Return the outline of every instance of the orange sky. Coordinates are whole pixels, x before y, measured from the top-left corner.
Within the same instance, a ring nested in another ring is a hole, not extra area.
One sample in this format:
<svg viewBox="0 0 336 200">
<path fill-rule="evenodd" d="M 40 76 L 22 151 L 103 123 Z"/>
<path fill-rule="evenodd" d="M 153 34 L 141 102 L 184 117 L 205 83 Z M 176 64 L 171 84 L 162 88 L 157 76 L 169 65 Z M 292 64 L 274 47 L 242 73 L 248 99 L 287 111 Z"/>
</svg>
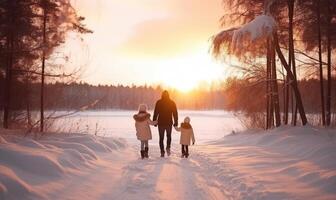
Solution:
<svg viewBox="0 0 336 200">
<path fill-rule="evenodd" d="M 84 37 L 84 42 L 70 38 L 66 48 L 70 56 L 70 65 L 84 65 L 86 69 L 82 77 L 84 81 L 95 84 L 133 84 L 162 84 L 186 90 L 196 86 L 201 81 L 217 80 L 225 77 L 225 67 L 213 59 L 209 53 L 209 40 L 211 36 L 220 30 L 219 19 L 223 13 L 221 0 L 93 0 L 73 0 L 73 4 L 78 10 L 79 14 L 85 16 L 87 26 L 95 32 Z"/>
</svg>

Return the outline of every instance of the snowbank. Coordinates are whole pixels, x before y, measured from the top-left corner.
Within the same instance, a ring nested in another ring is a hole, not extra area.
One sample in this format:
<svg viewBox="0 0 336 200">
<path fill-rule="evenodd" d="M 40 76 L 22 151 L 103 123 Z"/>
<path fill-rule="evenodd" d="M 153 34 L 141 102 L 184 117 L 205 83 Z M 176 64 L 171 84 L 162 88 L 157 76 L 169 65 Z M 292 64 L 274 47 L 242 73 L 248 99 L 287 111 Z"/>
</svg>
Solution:
<svg viewBox="0 0 336 200">
<path fill-rule="evenodd" d="M 208 168 L 212 170 L 214 179 L 218 179 L 223 184 L 222 186 L 234 194 L 239 199 L 336 199 L 336 134 L 335 130 L 321 129 L 310 127 L 288 127 L 284 126 L 270 131 L 250 131 L 244 133 L 232 134 L 225 137 L 221 140 L 202 146 L 202 152 L 209 154 L 203 163 L 207 163 Z"/>
<path fill-rule="evenodd" d="M 82 169 L 95 167 L 103 153 L 110 153 L 126 147 L 126 142 L 121 139 L 95 137 L 91 135 L 73 134 L 53 134 L 45 137 L 39 140 L 34 140 L 30 138 L 25 138 L 17 132 L 7 132 L 0 130 L 1 135 L 0 138 L 0 199 L 30 199 L 35 199 L 44 198 L 44 196 L 35 191 L 34 186 L 38 186 L 40 183 L 51 182 L 61 178 L 70 174 L 80 173 Z"/>
<path fill-rule="evenodd" d="M 93 137 L 89 135 L 68 134 L 68 135 L 53 134 L 38 141 L 8 133 L 0 135 L 0 199 L 137 199 L 141 198 L 146 199 L 254 199 L 336 199 L 336 131 L 331 129 L 319 129 L 312 127 L 294 127 L 284 126 L 270 131 L 252 130 L 229 135 L 218 141 L 190 147 L 190 157 L 186 159 L 180 157 L 180 146 L 173 141 L 172 154 L 169 158 L 161 158 L 158 146 L 154 140 L 150 147 L 150 158 L 145 160 L 139 158 L 139 145 L 128 147 L 123 139 Z"/>
</svg>

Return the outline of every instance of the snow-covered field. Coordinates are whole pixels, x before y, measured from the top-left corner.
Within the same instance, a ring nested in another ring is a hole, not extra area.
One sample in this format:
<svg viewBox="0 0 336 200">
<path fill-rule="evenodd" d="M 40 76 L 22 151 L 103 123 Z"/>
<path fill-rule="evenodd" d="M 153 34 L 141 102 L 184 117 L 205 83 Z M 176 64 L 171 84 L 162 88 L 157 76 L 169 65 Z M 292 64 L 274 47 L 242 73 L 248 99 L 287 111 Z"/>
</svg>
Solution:
<svg viewBox="0 0 336 200">
<path fill-rule="evenodd" d="M 336 199 L 336 135 L 335 130 L 320 129 L 308 127 L 283 127 L 266 132 L 260 131 L 246 131 L 242 133 L 232 134 L 218 140 L 190 147 L 191 156 L 187 159 L 180 157 L 180 149 L 177 141 L 173 141 L 173 154 L 168 158 L 160 158 L 157 141 L 151 141 L 150 152 L 150 157 L 147 161 L 139 159 L 138 146 L 124 139 L 95 137 L 91 135 L 69 134 L 50 134 L 38 140 L 34 140 L 15 135 L 12 131 L 0 130 L 0 199 L 193 199 L 326 199 Z"/>
<path fill-rule="evenodd" d="M 83 132 L 103 136 L 122 137 L 127 139 L 136 140 L 133 115 L 138 111 L 113 110 L 95 111 L 85 111 L 69 116 L 58 119 L 53 123 L 53 129 L 62 132 Z M 185 116 L 189 116 L 191 118 L 191 122 L 196 131 L 195 133 L 198 140 L 198 142 L 204 142 L 221 138 L 225 135 L 230 134 L 232 130 L 237 131 L 242 130 L 243 128 L 239 120 L 230 112 L 219 110 L 203 111 L 183 110 L 179 110 L 179 122 L 182 122 Z M 157 128 L 151 127 L 153 133 L 153 139 L 158 140 Z M 56 112 L 55 115 L 62 115 L 67 114 L 64 112 Z M 178 140 L 178 135 L 173 135 L 173 139 Z M 153 110 L 149 112 L 153 115 Z"/>
</svg>

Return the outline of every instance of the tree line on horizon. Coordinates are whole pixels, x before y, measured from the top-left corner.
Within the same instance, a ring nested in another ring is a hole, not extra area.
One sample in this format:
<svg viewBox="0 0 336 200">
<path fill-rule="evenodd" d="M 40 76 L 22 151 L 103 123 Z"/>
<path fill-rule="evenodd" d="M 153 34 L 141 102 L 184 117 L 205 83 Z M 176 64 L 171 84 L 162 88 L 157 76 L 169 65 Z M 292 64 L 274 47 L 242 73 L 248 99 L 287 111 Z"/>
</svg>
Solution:
<svg viewBox="0 0 336 200">
<path fill-rule="evenodd" d="M 91 110 L 137 110 L 140 103 L 145 103 L 149 109 L 153 109 L 157 100 L 160 99 L 162 91 L 166 88 L 159 86 L 144 86 L 104 85 L 91 85 L 83 82 L 75 83 L 54 82 L 45 84 L 45 97 L 44 101 L 45 109 L 50 112 L 61 111 L 73 112 Z M 229 78 L 218 87 L 210 88 L 198 88 L 188 92 L 182 92 L 175 89 L 168 89 L 171 97 L 177 104 L 178 109 L 193 110 L 224 110 L 231 111 L 235 113 L 248 113 L 252 116 L 256 117 L 263 113 L 265 108 L 264 88 L 263 84 L 257 84 L 253 81 L 247 80 L 243 78 Z M 38 111 L 40 106 L 39 102 L 40 84 L 36 83 L 31 84 L 29 96 L 27 96 L 25 82 L 15 81 L 12 86 L 15 92 L 17 98 L 12 100 L 12 124 L 16 126 L 31 127 L 38 119 L 33 117 L 31 113 Z M 320 112 L 320 106 L 316 103 L 319 99 L 319 95 L 310 95 L 319 92 L 319 80 L 315 78 L 297 80 L 307 114 L 312 116 Z M 285 86 L 283 83 L 279 83 L 279 99 L 280 109 L 283 109 Z M 253 120 L 254 126 L 263 126 L 263 118 Z M 336 101 L 332 106 L 333 120 L 335 123 L 336 113 Z M 3 86 L 4 78 L 0 76 L 0 90 Z M 333 79 L 331 83 L 336 84 L 336 79 Z M 336 95 L 336 90 L 332 95 L 333 99 Z M 1 104 L 4 98 L 0 98 Z M 56 113 L 55 117 L 59 116 Z M 50 116 L 51 119 L 55 116 Z M 319 123 L 313 122 L 317 125 Z"/>
<path fill-rule="evenodd" d="M 154 109 L 155 103 L 160 98 L 163 91 L 168 90 L 171 98 L 175 101 L 179 109 L 204 110 L 225 109 L 224 90 L 219 88 L 211 89 L 198 88 L 188 92 L 182 92 L 176 89 L 169 88 L 165 88 L 161 86 L 134 86 L 114 85 L 91 85 L 83 82 L 75 83 L 54 82 L 56 83 L 47 83 L 45 86 L 45 109 L 50 111 L 57 110 L 55 111 L 96 110 L 116 109 L 131 110 L 137 110 L 140 103 L 143 103 L 147 105 L 149 109 Z M 22 112 L 26 113 L 30 111 L 39 110 L 39 83 L 35 83 L 31 84 L 30 94 L 27 96 L 24 83 L 18 81 L 13 84 L 13 88 L 15 89 L 17 98 L 12 101 L 13 105 L 12 109 L 18 112 Z M 4 81 L 4 79 L 0 77 L 0 86 Z M 0 98 L 0 102 L 3 102 L 3 98 Z"/>
</svg>

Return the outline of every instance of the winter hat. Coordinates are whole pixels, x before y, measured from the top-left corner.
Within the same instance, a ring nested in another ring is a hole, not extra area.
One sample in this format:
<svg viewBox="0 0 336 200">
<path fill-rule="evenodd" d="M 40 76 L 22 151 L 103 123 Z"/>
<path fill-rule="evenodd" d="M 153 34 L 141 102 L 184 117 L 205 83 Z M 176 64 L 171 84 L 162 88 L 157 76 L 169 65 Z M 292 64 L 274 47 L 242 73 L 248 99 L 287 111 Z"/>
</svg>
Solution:
<svg viewBox="0 0 336 200">
<path fill-rule="evenodd" d="M 146 112 L 147 110 L 147 106 L 144 104 L 140 104 L 139 107 L 139 112 Z"/>
<path fill-rule="evenodd" d="M 184 118 L 184 123 L 190 123 L 190 118 L 188 116 Z"/>
</svg>

